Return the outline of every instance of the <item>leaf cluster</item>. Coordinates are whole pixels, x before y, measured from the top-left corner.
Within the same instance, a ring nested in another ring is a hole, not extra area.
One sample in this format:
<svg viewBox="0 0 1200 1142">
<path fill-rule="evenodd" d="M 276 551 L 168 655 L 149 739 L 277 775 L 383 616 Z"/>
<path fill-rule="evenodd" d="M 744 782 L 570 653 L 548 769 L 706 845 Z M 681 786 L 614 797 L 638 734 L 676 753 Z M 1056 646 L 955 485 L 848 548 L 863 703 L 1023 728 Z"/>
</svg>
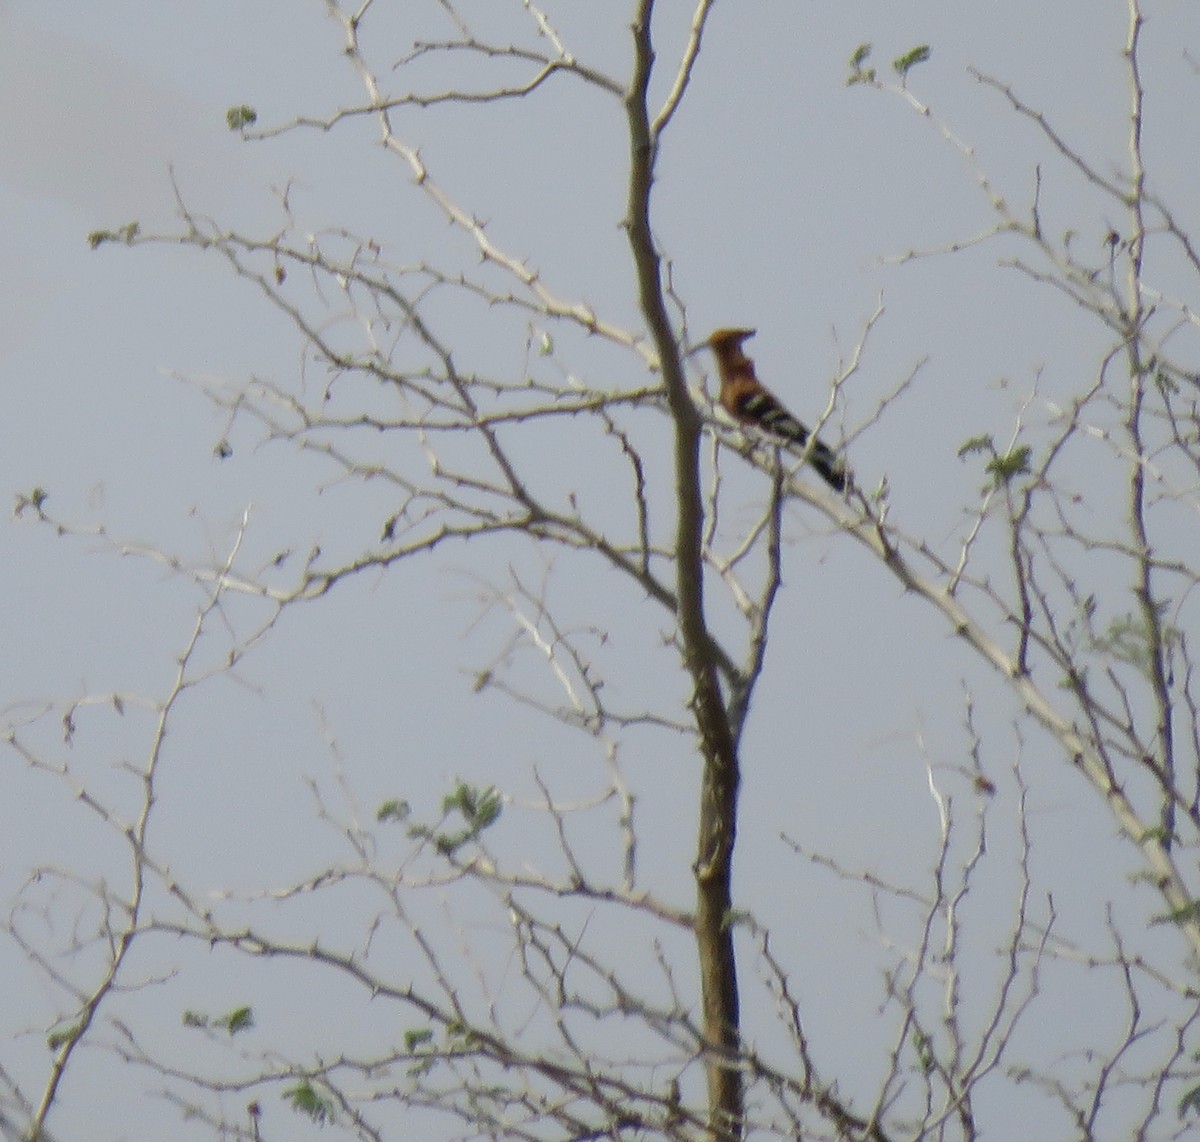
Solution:
<svg viewBox="0 0 1200 1142">
<path fill-rule="evenodd" d="M 494 824 L 502 813 L 503 797 L 494 786 L 476 787 L 461 781 L 442 800 L 442 819 L 435 825 L 417 823 L 409 826 L 408 835 L 416 839 L 432 841 L 438 852 L 445 856 L 452 855 L 465 845 L 477 839 L 482 832 Z M 376 812 L 377 821 L 403 823 L 411 817 L 412 809 L 408 801 L 401 798 L 393 798 L 381 803 Z M 447 822 L 458 819 L 463 823 L 457 827 L 447 828 Z"/>
</svg>

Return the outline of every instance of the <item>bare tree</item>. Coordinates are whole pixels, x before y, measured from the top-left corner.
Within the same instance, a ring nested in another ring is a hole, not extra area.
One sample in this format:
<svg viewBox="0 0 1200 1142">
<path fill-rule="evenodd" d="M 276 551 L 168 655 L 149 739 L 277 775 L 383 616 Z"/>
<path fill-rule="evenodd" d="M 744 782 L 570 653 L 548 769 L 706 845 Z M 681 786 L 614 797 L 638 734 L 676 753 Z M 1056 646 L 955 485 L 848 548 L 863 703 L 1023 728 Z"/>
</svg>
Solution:
<svg viewBox="0 0 1200 1142">
<path fill-rule="evenodd" d="M 711 400 L 653 206 L 662 149 L 700 73 L 713 0 L 697 0 L 681 39 L 657 43 L 654 0 L 634 3 L 627 75 L 590 64 L 535 3 L 516 4 L 503 31 L 450 0 L 428 6 L 447 29 L 397 54 L 392 15 L 368 0 L 352 11 L 329 2 L 364 97 L 328 115 L 260 129 L 253 108 L 231 108 L 230 126 L 258 140 L 372 124 L 418 208 L 447 222 L 432 253 L 376 233 L 309 229 L 285 189 L 277 230 L 256 237 L 205 217 L 179 193 L 179 232 L 97 231 L 92 244 L 179 245 L 221 257 L 298 331 L 302 365 L 283 381 L 197 382 L 223 418 L 220 459 L 265 440 L 321 488 L 350 489 L 356 520 L 265 562 L 247 554 L 255 524 L 247 513 L 215 559 L 196 561 L 57 516 L 41 488 L 20 497 L 18 513 L 165 568 L 200 600 L 164 694 L 99 693 L 9 717 L 8 756 L 59 781 L 124 860 L 118 872 L 39 866 L 13 903 L 7 931 L 60 1005 L 38 1091 L 0 1071 L 13 1110 L 39 1139 L 90 1053 L 135 1069 L 205 1137 L 290 1138 L 305 1121 L 352 1138 L 973 1138 L 1031 1116 L 1043 1136 L 1167 1138 L 1193 1127 L 1198 1108 L 1196 847 L 1200 844 L 1200 736 L 1189 618 L 1197 603 L 1198 380 L 1189 360 L 1200 259 L 1147 162 L 1142 0 L 1129 0 L 1125 66 L 1131 99 L 1124 170 L 1090 158 L 1003 80 L 976 75 L 1045 146 L 1019 207 L 914 87 L 930 49 L 909 49 L 881 76 L 864 44 L 851 59 L 850 83 L 901 101 L 968 163 L 995 219 L 984 234 L 903 260 L 999 246 L 1002 264 L 1088 317 L 1107 340 L 1089 378 L 1065 397 L 1034 384 L 1008 429 L 954 442 L 979 492 L 945 541 L 918 532 L 884 483 L 836 494 L 808 478 L 803 455 L 731 422 Z M 967 648 L 977 673 L 964 689 L 962 764 L 927 768 L 939 825 L 929 879 L 918 885 L 786 836 L 779 854 L 872 908 L 883 967 L 872 1034 L 857 1029 L 858 1063 L 806 1027 L 807 970 L 779 952 L 779 918 L 741 907 L 733 878 L 744 733 L 764 671 L 792 506 L 870 556 L 880 590 L 897 582 Z M 286 881 L 217 886 L 177 870 L 163 819 L 172 744 L 193 725 L 195 696 L 231 678 L 298 613 L 371 574 L 380 581 L 447 547 L 460 556 L 479 622 L 506 632 L 492 658 L 473 665 L 473 688 L 544 718 L 551 745 L 588 758 L 588 781 L 533 766 L 531 797 L 463 779 L 431 807 L 398 793 L 363 811 L 335 732 L 328 733 L 331 780 L 310 785 L 329 846 L 317 867 Z M 444 186 L 403 123 L 413 109 L 485 114 L 565 83 L 581 85 L 625 124 L 626 196 L 621 233 L 636 289 L 636 321 L 575 296 L 494 236 L 483 211 Z M 1133 885 L 1111 884 L 1105 947 L 1082 947 L 1063 933 L 1028 820 L 1035 768 L 1073 771 L 1118 835 L 1112 859 L 1134 869 Z M 645 851 L 671 823 L 648 815 L 643 751 L 694 761 L 694 785 L 669 797 L 697 827 L 689 901 Z M 275 989 L 294 1010 L 336 991 L 339 1023 L 270 1036 L 256 1026 Z M 143 746 L 114 784 L 93 753 L 98 713 L 133 721 Z M 1101 1048 L 1064 1030 L 1061 1009 L 1095 988 L 1122 1028 Z M 213 960 L 252 997 L 217 1011 L 190 1006 L 179 983 Z M 877 308 L 839 369 L 816 427 L 829 436 L 884 311 Z M 921 391 L 911 364 L 847 434 L 847 454 Z M 1094 218 L 1050 226 L 1046 199 L 1080 183 L 1103 204 Z M 146 992 L 183 1018 L 170 1042 L 142 1009 Z M 1123 519 L 1099 510 L 1098 485 L 1123 489 Z M 746 516 L 734 464 L 756 476 L 754 514 Z M 599 603 L 576 587 L 599 576 L 610 585 Z"/>
</svg>

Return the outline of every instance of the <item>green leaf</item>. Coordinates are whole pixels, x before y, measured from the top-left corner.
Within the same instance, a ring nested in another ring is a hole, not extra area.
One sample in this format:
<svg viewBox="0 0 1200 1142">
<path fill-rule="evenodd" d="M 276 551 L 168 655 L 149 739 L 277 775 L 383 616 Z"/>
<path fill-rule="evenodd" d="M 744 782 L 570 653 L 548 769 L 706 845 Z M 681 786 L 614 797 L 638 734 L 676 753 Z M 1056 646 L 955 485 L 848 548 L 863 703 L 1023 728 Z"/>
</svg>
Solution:
<svg viewBox="0 0 1200 1142">
<path fill-rule="evenodd" d="M 892 65 L 897 74 L 904 78 L 913 66 L 925 62 L 930 58 L 931 52 L 930 45 L 923 44 L 915 47 L 903 55 L 894 60 Z"/>
<path fill-rule="evenodd" d="M 296 1112 L 305 1114 L 319 1125 L 324 1125 L 333 1119 L 335 1108 L 331 1099 L 319 1093 L 306 1078 L 296 1086 L 283 1092 L 282 1097 L 291 1103 Z"/>
<path fill-rule="evenodd" d="M 1175 645 L 1180 637 L 1180 630 L 1163 620 L 1170 603 L 1166 600 L 1157 602 L 1152 627 L 1143 613 L 1118 615 L 1110 621 L 1104 634 L 1091 638 L 1092 647 L 1142 671 L 1148 671 L 1152 666 L 1156 642 L 1167 648 Z"/>
<path fill-rule="evenodd" d="M 464 819 L 473 834 L 488 827 L 498 819 L 502 811 L 502 798 L 493 785 L 479 790 L 461 781 L 454 790 L 443 798 L 443 812 L 448 814 L 457 811 Z"/>
<path fill-rule="evenodd" d="M 433 1038 L 433 1031 L 427 1028 L 422 1028 L 418 1029 L 409 1029 L 404 1033 L 404 1037 L 406 1048 L 409 1052 L 414 1052 L 419 1048 L 431 1042 Z"/>
<path fill-rule="evenodd" d="M 472 838 L 472 834 L 465 829 L 454 833 L 441 833 L 434 836 L 434 845 L 439 853 L 444 856 L 451 856 Z"/>
<path fill-rule="evenodd" d="M 404 822 L 411 815 L 411 806 L 405 799 L 389 799 L 380 805 L 377 811 L 377 820 L 381 822 L 386 821 Z"/>
<path fill-rule="evenodd" d="M 253 125 L 257 120 L 257 113 L 253 108 L 247 105 L 237 105 L 226 110 L 226 120 L 228 128 L 232 131 L 241 130 L 248 126 Z"/>
<path fill-rule="evenodd" d="M 1178 1115 L 1181 1120 L 1190 1112 L 1195 1112 L 1200 1113 L 1200 1086 L 1197 1086 L 1185 1093 L 1181 1098 L 1178 1105 Z"/>
<path fill-rule="evenodd" d="M 1016 476 L 1029 473 L 1030 469 L 1031 447 L 1022 445 L 1014 448 L 1004 456 L 995 456 L 986 466 L 986 471 L 993 476 L 997 485 L 1011 481 Z"/>
<path fill-rule="evenodd" d="M 456 811 L 465 819 L 469 820 L 475 815 L 478 793 L 471 785 L 460 781 L 451 793 L 446 795 L 443 799 L 442 808 L 444 813 L 450 813 Z"/>
<path fill-rule="evenodd" d="M 862 43 L 855 49 L 850 58 L 849 65 L 851 72 L 846 82 L 847 86 L 862 83 L 874 83 L 876 79 L 876 72 L 874 68 L 863 67 L 872 52 L 872 45 L 868 43 Z"/>
<path fill-rule="evenodd" d="M 488 787 L 477 800 L 476 808 L 471 823 L 474 831 L 480 831 L 492 825 L 500 817 L 502 810 L 502 800 L 498 791 L 493 787 Z"/>
<path fill-rule="evenodd" d="M 461 1054 L 476 1049 L 479 1043 L 479 1039 L 475 1032 L 466 1024 L 456 1021 L 451 1021 L 446 1028 L 446 1047 L 449 1052 Z"/>
<path fill-rule="evenodd" d="M 442 800 L 443 820 L 434 827 L 419 821 L 408 826 L 407 835 L 414 840 L 429 841 L 442 856 L 451 856 L 463 846 L 477 839 L 480 833 L 498 820 L 503 811 L 503 796 L 494 786 L 476 787 L 460 780 Z M 378 812 L 379 819 L 406 820 L 411 809 L 407 802 L 395 800 L 384 804 Z M 455 816 L 462 818 L 465 826 L 457 828 L 448 827 Z"/>
<path fill-rule="evenodd" d="M 226 1029 L 231 1037 L 241 1031 L 251 1029 L 254 1025 L 251 1006 L 244 1006 L 233 1010 L 214 1021 L 214 1026 Z"/>
<path fill-rule="evenodd" d="M 1170 923 L 1181 925 L 1193 923 L 1200 918 L 1200 902 L 1194 901 L 1169 913 L 1164 917 L 1157 917 L 1151 922 L 1156 923 Z"/>
<path fill-rule="evenodd" d="M 971 454 L 985 452 L 995 455 L 995 449 L 993 439 L 990 435 L 980 435 L 969 439 L 960 446 L 957 453 L 959 459 Z"/>
<path fill-rule="evenodd" d="M 48 492 L 40 486 L 36 486 L 28 493 L 16 493 L 14 507 L 14 515 L 19 517 L 26 508 L 32 507 L 35 511 L 40 512 L 48 496 Z"/>
<path fill-rule="evenodd" d="M 95 249 L 108 242 L 122 242 L 126 244 L 131 244 L 140 232 L 140 223 L 134 220 L 115 230 L 97 230 L 89 233 L 87 239 L 90 248 Z"/>
<path fill-rule="evenodd" d="M 51 1051 L 56 1051 L 62 1046 L 78 1037 L 82 1029 L 82 1023 L 76 1023 L 52 1032 L 47 1036 L 47 1045 Z"/>
</svg>

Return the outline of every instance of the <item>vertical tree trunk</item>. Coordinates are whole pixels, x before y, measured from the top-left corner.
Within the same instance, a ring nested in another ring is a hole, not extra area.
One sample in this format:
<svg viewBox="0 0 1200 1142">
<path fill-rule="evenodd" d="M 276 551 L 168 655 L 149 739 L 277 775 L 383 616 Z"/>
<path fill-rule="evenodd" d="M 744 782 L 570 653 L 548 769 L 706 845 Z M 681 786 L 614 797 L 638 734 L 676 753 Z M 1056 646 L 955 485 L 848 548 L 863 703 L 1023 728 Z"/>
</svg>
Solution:
<svg viewBox="0 0 1200 1142">
<path fill-rule="evenodd" d="M 679 633 L 685 662 L 693 683 L 692 703 L 702 761 L 698 847 L 696 864 L 697 904 L 694 926 L 699 958 L 710 1126 L 719 1137 L 740 1138 L 743 1127 L 743 1081 L 737 1062 L 740 1041 L 738 991 L 731 919 L 731 882 L 739 779 L 735 740 L 719 683 L 714 644 L 707 627 L 704 610 L 702 539 L 703 514 L 699 465 L 702 423 L 688 392 L 663 295 L 660 263 L 654 246 L 649 212 L 657 143 L 650 126 L 646 95 L 654 62 L 650 22 L 654 0 L 641 0 L 633 26 L 635 61 L 626 103 L 630 129 L 630 177 L 628 234 L 638 279 L 641 309 L 658 349 L 667 398 L 673 420 L 678 519 L 675 547 Z"/>
</svg>

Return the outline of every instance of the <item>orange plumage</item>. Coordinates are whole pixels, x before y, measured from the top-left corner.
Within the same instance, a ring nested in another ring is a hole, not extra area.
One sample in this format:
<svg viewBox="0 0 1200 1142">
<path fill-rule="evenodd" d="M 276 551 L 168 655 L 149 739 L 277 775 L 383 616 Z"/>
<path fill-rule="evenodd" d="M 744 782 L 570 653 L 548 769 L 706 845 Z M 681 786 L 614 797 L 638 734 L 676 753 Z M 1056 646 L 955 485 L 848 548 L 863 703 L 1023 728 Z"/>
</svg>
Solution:
<svg viewBox="0 0 1200 1142">
<path fill-rule="evenodd" d="M 723 328 L 714 332 L 703 344 L 711 348 L 717 361 L 720 383 L 719 401 L 725 410 L 739 422 L 756 426 L 763 431 L 803 448 L 808 445 L 811 434 L 757 378 L 753 362 L 743 351 L 743 342 L 755 334 L 755 329 Z M 834 490 L 843 491 L 846 485 L 846 469 L 843 460 L 829 447 L 817 439 L 812 445 L 807 459 Z"/>
</svg>

